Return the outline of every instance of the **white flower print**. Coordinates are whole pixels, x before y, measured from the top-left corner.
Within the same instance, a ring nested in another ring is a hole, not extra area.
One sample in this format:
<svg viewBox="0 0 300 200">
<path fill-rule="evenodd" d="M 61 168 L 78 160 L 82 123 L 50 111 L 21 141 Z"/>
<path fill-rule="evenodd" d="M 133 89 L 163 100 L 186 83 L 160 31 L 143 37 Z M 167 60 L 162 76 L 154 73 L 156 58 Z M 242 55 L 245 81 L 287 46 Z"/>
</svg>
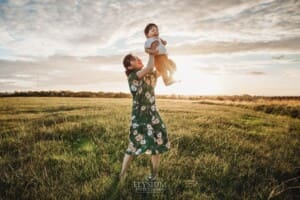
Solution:
<svg viewBox="0 0 300 200">
<path fill-rule="evenodd" d="M 152 136 L 153 135 L 153 131 L 152 130 L 148 130 L 147 132 L 148 136 Z"/>
<path fill-rule="evenodd" d="M 135 80 L 133 80 L 132 83 L 133 85 L 138 86 L 139 85 L 139 81 Z"/>
<path fill-rule="evenodd" d="M 157 135 L 158 138 L 161 138 L 162 137 L 162 133 L 160 131 Z"/>
<path fill-rule="evenodd" d="M 152 128 L 151 124 L 147 124 L 147 129 L 153 130 L 153 126 Z"/>
<path fill-rule="evenodd" d="M 147 108 L 144 106 L 145 105 L 141 106 L 141 111 L 143 111 Z"/>
<path fill-rule="evenodd" d="M 140 144 L 141 143 L 142 144 L 146 144 L 146 140 L 145 139 L 141 140 Z"/>
<path fill-rule="evenodd" d="M 143 137 L 141 134 L 139 134 L 135 137 L 136 141 L 140 142 L 138 141 L 140 141 L 144 138 Z"/>
<path fill-rule="evenodd" d="M 153 103 L 155 101 L 155 97 L 153 96 L 151 96 L 150 101 L 149 99 L 150 103 Z"/>
<path fill-rule="evenodd" d="M 146 92 L 145 95 L 148 100 L 151 96 L 152 95 L 148 92 Z"/>
<path fill-rule="evenodd" d="M 153 118 L 155 119 L 152 119 L 152 123 L 155 124 L 157 124 L 161 121 L 157 118 Z"/>
<path fill-rule="evenodd" d="M 129 132 L 131 143 L 128 148 L 128 152 L 130 152 L 135 155 L 138 155 L 145 151 L 145 154 L 158 154 L 165 150 L 159 148 L 155 149 L 158 145 L 163 145 L 168 142 L 166 133 L 166 129 L 161 128 L 165 126 L 165 125 L 157 112 L 158 112 L 158 108 L 155 102 L 156 98 L 155 96 L 154 87 L 156 84 L 156 78 L 155 74 L 149 73 L 143 79 L 139 80 L 132 77 L 129 83 L 131 92 L 133 99 L 131 120 L 131 124 Z M 146 148 L 146 146 L 142 147 L 144 145 L 153 144 L 155 142 L 154 146 Z M 141 132 L 139 128 L 144 129 L 145 133 Z M 167 143 L 166 146 L 171 146 Z M 139 145 L 141 146 L 134 146 Z"/>
<path fill-rule="evenodd" d="M 151 150 L 148 149 L 148 151 L 147 149 L 145 153 L 147 154 L 151 154 Z"/>
<path fill-rule="evenodd" d="M 157 140 L 156 141 L 158 145 L 164 144 L 163 143 L 163 139 L 161 138 L 157 138 Z"/>
<path fill-rule="evenodd" d="M 136 86 L 132 85 L 131 86 L 131 89 L 134 93 L 137 89 Z"/>
<path fill-rule="evenodd" d="M 140 154 L 142 150 L 139 148 L 135 153 L 136 155 Z"/>
<path fill-rule="evenodd" d="M 134 129 L 138 127 L 139 125 L 137 123 L 133 123 L 132 126 Z"/>
<path fill-rule="evenodd" d="M 151 108 L 152 111 L 155 111 L 156 107 L 155 105 L 152 105 Z"/>
</svg>

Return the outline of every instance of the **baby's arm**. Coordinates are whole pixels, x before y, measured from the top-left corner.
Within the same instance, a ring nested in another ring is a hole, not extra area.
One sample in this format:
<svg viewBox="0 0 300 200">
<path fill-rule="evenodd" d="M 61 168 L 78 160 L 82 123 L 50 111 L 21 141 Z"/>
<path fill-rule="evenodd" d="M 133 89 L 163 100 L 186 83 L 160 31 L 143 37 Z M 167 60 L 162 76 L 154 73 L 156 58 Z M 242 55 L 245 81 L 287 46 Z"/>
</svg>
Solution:
<svg viewBox="0 0 300 200">
<path fill-rule="evenodd" d="M 160 39 L 164 46 L 168 45 L 167 44 L 167 41 L 160 38 Z"/>
</svg>

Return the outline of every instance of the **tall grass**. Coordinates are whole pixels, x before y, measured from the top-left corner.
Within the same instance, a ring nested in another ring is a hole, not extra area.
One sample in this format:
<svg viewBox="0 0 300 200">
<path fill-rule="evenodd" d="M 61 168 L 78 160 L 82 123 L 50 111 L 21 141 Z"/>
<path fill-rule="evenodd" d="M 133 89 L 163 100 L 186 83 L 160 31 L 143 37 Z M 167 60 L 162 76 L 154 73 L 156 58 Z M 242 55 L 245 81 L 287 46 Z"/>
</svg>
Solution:
<svg viewBox="0 0 300 200">
<path fill-rule="evenodd" d="M 0 199 L 7 199 L 269 199 L 294 199 L 299 197 L 300 151 L 300 119 L 284 115 L 269 114 L 257 111 L 249 107 L 241 107 L 232 105 L 197 103 L 191 100 L 157 100 L 157 104 L 162 117 L 166 124 L 171 144 L 171 150 L 162 156 L 158 180 L 166 185 L 165 191 L 156 193 L 137 193 L 134 189 L 134 182 L 143 181 L 150 171 L 150 157 L 146 154 L 134 159 L 129 169 L 126 179 L 121 182 L 116 181 L 115 175 L 120 171 L 123 154 L 128 144 L 128 136 L 131 107 L 131 99 L 99 98 L 27 97 L 0 98 Z"/>
</svg>

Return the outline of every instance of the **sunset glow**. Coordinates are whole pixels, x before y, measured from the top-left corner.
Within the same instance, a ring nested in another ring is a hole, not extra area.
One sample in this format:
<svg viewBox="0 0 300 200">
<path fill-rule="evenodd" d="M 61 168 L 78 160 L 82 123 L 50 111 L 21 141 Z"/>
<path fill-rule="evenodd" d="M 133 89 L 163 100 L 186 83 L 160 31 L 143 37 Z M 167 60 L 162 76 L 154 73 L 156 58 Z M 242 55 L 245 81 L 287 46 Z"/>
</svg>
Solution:
<svg viewBox="0 0 300 200">
<path fill-rule="evenodd" d="M 145 38 L 143 31 L 146 24 L 152 21 L 159 26 L 160 36 L 168 42 L 166 47 L 170 58 L 176 62 L 178 70 L 175 76 L 183 81 L 166 88 L 160 78 L 156 90 L 157 94 L 231 95 L 235 94 L 266 95 L 300 95 L 300 34 L 299 19 L 300 1 L 263 0 L 259 1 L 178 1 L 174 0 L 155 3 L 146 0 L 102 1 L 40 1 L 12 1 L 0 0 L 0 79 L 1 91 L 30 90 L 53 90 L 129 92 L 128 86 L 122 63 L 124 55 L 131 52 L 141 57 L 144 63 L 147 64 L 147 55 L 143 49 Z"/>
</svg>

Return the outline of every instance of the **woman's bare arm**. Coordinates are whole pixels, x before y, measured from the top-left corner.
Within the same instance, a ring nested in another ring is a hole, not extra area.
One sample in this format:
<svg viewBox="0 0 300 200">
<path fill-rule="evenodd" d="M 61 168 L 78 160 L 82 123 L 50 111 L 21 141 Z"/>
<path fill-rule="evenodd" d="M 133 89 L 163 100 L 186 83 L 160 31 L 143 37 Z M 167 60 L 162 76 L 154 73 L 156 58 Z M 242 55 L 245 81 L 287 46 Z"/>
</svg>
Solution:
<svg viewBox="0 0 300 200">
<path fill-rule="evenodd" d="M 154 66 L 154 56 L 153 54 L 149 54 L 148 62 L 146 67 L 143 68 L 136 73 L 139 79 L 141 79 L 144 75 L 153 70 Z"/>
</svg>

